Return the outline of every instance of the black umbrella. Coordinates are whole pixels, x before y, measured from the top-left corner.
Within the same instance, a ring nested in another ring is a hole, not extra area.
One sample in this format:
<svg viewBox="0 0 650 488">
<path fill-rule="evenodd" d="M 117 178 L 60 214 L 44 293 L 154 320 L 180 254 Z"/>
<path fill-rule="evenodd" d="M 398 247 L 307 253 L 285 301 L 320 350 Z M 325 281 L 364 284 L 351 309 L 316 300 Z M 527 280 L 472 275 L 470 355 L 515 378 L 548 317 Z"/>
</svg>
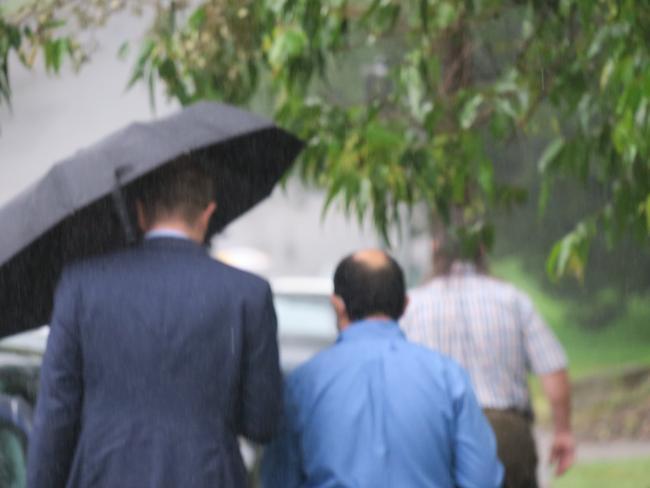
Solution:
<svg viewBox="0 0 650 488">
<path fill-rule="evenodd" d="M 177 157 L 188 154 L 211 173 L 215 179 L 218 209 L 210 224 L 209 235 L 215 233 L 267 196 L 301 150 L 301 142 L 266 119 L 227 105 L 204 102 L 188 107 L 169 117 L 149 123 L 134 123 L 53 166 L 46 175 L 0 208 L 0 337 L 48 323 L 52 308 L 53 292 L 63 267 L 67 262 L 125 247 L 134 237 L 128 199 L 133 190 L 148 175 Z"/>
</svg>

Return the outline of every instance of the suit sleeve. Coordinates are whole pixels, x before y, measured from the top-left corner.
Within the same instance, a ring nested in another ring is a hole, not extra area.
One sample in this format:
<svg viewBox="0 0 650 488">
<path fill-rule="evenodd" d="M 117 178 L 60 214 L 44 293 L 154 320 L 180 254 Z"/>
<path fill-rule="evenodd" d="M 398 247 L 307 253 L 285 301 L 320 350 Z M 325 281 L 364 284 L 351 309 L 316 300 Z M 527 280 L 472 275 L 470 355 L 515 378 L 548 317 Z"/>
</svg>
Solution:
<svg viewBox="0 0 650 488">
<path fill-rule="evenodd" d="M 277 322 L 270 287 L 266 284 L 261 300 L 249 306 L 246 312 L 242 372 L 240 421 L 239 425 L 240 433 L 251 440 L 262 443 L 268 442 L 277 430 L 282 410 L 282 377 L 280 369 L 277 339 Z"/>
<path fill-rule="evenodd" d="M 77 320 L 78 294 L 69 273 L 65 272 L 55 294 L 54 310 L 50 325 L 50 331 L 41 371 L 40 383 L 32 434 L 30 438 L 28 460 L 28 488 L 58 488 L 66 485 L 77 442 L 82 398 L 82 363 Z"/>
<path fill-rule="evenodd" d="M 455 415 L 454 444 L 455 457 L 454 472 L 455 484 L 460 488 L 498 488 L 502 486 L 504 472 L 503 467 L 497 456 L 497 449 L 495 436 L 476 399 L 468 375 L 462 368 L 458 367 L 454 373 L 451 381 Z"/>
</svg>

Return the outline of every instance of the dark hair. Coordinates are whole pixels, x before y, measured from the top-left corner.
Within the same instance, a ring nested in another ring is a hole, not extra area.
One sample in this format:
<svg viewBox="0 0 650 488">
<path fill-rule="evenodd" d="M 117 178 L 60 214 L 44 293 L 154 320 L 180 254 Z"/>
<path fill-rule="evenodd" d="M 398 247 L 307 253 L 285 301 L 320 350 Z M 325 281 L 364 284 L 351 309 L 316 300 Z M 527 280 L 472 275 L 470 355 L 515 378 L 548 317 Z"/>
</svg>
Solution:
<svg viewBox="0 0 650 488">
<path fill-rule="evenodd" d="M 200 162 L 190 159 L 190 156 L 182 156 L 144 178 L 137 192 L 137 199 L 141 201 L 146 219 L 151 222 L 162 216 L 173 214 L 181 215 L 188 223 L 194 223 L 201 213 L 214 199 L 214 183 L 212 178 L 204 168 Z"/>
<path fill-rule="evenodd" d="M 356 321 L 375 314 L 384 314 L 396 320 L 400 318 L 404 311 L 406 290 L 403 272 L 398 263 L 390 255 L 385 254 L 386 259 L 385 263 L 378 266 L 374 266 L 353 255 L 345 257 L 337 267 L 334 276 L 334 293 L 340 297 L 345 304 L 348 316 L 351 321 Z"/>
<path fill-rule="evenodd" d="M 489 238 L 485 235 L 484 228 L 480 228 L 481 232 L 474 233 L 473 235 L 458 235 L 458 232 L 452 232 L 449 226 L 444 223 L 439 217 L 435 216 L 431 223 L 431 231 L 434 238 L 437 243 L 437 247 L 433 255 L 433 277 L 450 275 L 454 263 L 463 261 L 473 263 L 479 273 L 488 273 L 488 268 L 486 252 L 486 247 L 489 247 Z"/>
</svg>

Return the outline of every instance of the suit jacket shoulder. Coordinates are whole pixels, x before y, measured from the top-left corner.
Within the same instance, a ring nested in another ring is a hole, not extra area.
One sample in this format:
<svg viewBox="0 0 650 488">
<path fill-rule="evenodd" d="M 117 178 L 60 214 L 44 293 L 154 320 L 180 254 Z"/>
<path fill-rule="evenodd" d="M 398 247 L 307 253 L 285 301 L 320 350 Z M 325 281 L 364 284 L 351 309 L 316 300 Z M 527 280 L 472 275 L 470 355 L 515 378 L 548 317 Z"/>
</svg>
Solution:
<svg viewBox="0 0 650 488">
<path fill-rule="evenodd" d="M 267 280 L 253 273 L 239 269 L 215 259 L 209 258 L 214 264 L 215 268 L 219 269 L 222 274 L 230 280 L 241 283 L 254 290 L 261 293 L 271 289 Z"/>
</svg>

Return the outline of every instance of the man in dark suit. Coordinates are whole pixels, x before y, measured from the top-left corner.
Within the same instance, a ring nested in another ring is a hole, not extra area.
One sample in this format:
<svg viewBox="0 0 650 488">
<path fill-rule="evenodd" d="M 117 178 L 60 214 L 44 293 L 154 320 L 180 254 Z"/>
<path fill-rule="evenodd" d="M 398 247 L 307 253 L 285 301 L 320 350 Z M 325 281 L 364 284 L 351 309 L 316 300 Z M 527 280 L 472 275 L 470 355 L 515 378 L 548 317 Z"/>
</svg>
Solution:
<svg viewBox="0 0 650 488">
<path fill-rule="evenodd" d="M 56 296 L 50 335 L 44 359 L 33 434 L 29 450 L 28 481 L 29 488 L 93 487 L 102 488 L 240 487 L 246 484 L 246 471 L 238 449 L 238 433 L 256 442 L 267 442 L 274 433 L 281 408 L 281 381 L 276 334 L 276 319 L 269 285 L 263 280 L 213 260 L 202 246 L 210 218 L 215 210 L 212 181 L 195 165 L 180 161 L 172 164 L 145 185 L 137 204 L 139 224 L 146 236 L 141 246 L 77 264 L 64 271 Z"/>
</svg>

